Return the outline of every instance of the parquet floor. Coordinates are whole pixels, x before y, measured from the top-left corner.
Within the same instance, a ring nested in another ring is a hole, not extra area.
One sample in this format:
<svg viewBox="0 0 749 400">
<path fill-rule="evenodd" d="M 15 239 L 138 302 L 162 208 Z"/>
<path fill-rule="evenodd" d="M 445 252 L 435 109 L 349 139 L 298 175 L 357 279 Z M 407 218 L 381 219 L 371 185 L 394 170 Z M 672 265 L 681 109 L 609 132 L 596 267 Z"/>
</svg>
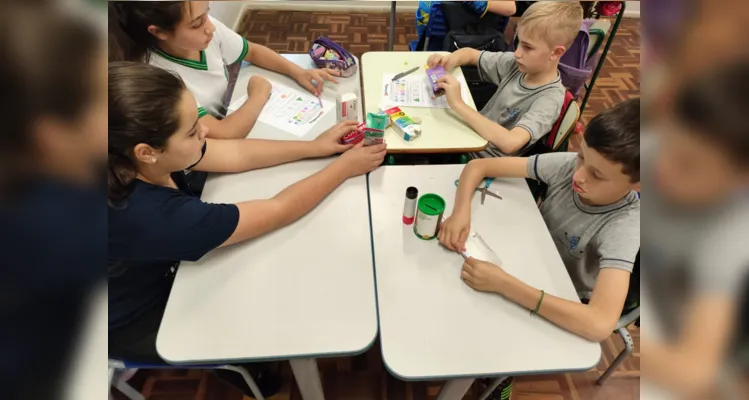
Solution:
<svg viewBox="0 0 749 400">
<path fill-rule="evenodd" d="M 385 51 L 387 46 L 388 13 L 358 14 L 342 14 L 323 12 L 279 11 L 257 10 L 248 12 L 243 16 L 239 32 L 250 41 L 265 45 L 279 52 L 306 52 L 313 40 L 319 36 L 326 36 L 340 43 L 358 57 L 368 51 Z M 518 377 L 514 383 L 513 400 L 622 400 L 639 398 L 639 329 L 632 329 L 632 333 L 636 348 L 635 352 L 602 387 L 596 386 L 595 381 L 623 346 L 620 339 L 614 336 L 602 343 L 603 354 L 601 362 L 595 369 L 581 373 Z M 379 343 L 375 344 L 369 351 L 356 357 L 324 359 L 319 362 L 327 399 L 434 400 L 442 382 L 401 382 L 385 371 L 382 364 Z M 624 100 L 639 96 L 640 74 L 639 64 L 640 46 L 640 21 L 635 19 L 625 19 L 616 37 L 583 116 L 583 122 L 605 109 Z M 140 371 L 131 381 L 134 387 L 141 389 L 149 400 L 243 400 L 242 394 L 211 375 L 210 371 L 158 370 Z M 416 38 L 413 12 L 398 14 L 394 50 L 407 51 L 409 41 Z M 281 373 L 286 377 L 285 390 L 271 400 L 301 400 L 288 366 L 284 362 Z M 466 400 L 476 399 L 477 389 L 466 396 Z M 125 397 L 115 395 L 118 400 Z"/>
</svg>

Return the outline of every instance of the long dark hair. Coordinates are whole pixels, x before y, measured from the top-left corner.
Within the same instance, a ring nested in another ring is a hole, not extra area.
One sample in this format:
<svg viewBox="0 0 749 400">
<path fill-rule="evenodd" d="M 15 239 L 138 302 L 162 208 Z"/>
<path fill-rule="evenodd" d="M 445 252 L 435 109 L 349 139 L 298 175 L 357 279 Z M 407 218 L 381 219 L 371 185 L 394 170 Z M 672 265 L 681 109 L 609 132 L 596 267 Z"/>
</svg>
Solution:
<svg viewBox="0 0 749 400">
<path fill-rule="evenodd" d="M 136 145 L 143 143 L 157 149 L 164 149 L 168 140 L 179 128 L 179 103 L 186 88 L 182 80 L 177 76 L 165 70 L 146 64 L 134 62 L 116 62 L 108 64 L 108 198 L 111 206 L 128 197 L 137 173 L 133 151 Z"/>
<path fill-rule="evenodd" d="M 4 104 L 0 111 L 0 118 L 3 122 L 3 127 L 0 131 L 0 197 L 18 194 L 29 181 L 34 167 L 35 138 L 34 131 L 40 119 L 49 117 L 73 123 L 83 116 L 94 100 L 95 92 L 91 77 L 96 65 L 96 56 L 101 50 L 100 32 L 89 21 L 61 10 L 42 12 L 40 6 L 34 2 L 27 4 L 11 3 L 0 16 L 0 52 L 5 59 L 0 65 L 0 103 Z"/>
<path fill-rule="evenodd" d="M 127 61 L 148 62 L 150 57 L 149 49 L 155 46 L 158 39 L 147 30 L 150 25 L 154 25 L 166 31 L 173 31 L 182 19 L 189 2 L 177 1 L 109 1 L 108 6 L 108 39 L 109 61 Z"/>
</svg>

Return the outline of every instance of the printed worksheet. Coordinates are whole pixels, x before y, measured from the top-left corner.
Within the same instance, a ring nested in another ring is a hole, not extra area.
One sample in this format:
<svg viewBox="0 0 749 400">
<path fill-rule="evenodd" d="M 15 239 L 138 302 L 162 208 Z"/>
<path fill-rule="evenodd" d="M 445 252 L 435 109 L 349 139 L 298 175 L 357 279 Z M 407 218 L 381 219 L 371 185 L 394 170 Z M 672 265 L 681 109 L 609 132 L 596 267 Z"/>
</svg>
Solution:
<svg viewBox="0 0 749 400">
<path fill-rule="evenodd" d="M 334 102 L 322 99 L 322 107 L 318 98 L 300 88 L 293 88 L 273 82 L 270 96 L 259 116 L 258 121 L 274 126 L 301 138 L 305 136 L 321 116 L 334 108 Z M 247 99 L 247 94 L 241 98 L 236 100 L 228 107 L 229 113 L 236 111 Z"/>
<path fill-rule="evenodd" d="M 415 72 L 393 82 L 392 79 L 396 74 L 383 74 L 382 91 L 382 98 L 381 102 L 383 105 L 433 108 L 449 108 L 445 96 L 435 96 L 425 73 L 423 72 Z M 466 81 L 464 76 L 458 76 L 457 79 L 461 86 L 461 97 L 466 100 L 470 95 Z"/>
</svg>

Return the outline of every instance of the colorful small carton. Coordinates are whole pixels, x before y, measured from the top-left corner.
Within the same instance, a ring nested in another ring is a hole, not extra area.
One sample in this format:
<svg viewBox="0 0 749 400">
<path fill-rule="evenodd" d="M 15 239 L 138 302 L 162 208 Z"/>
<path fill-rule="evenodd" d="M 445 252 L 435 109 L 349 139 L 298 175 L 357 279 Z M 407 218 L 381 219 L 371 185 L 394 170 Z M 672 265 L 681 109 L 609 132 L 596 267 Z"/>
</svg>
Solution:
<svg viewBox="0 0 749 400">
<path fill-rule="evenodd" d="M 398 107 L 393 107 L 383 110 L 382 112 L 387 115 L 392 122 L 393 129 L 399 134 L 399 136 L 408 142 L 417 139 L 421 134 L 421 125 L 416 122 Z"/>
</svg>

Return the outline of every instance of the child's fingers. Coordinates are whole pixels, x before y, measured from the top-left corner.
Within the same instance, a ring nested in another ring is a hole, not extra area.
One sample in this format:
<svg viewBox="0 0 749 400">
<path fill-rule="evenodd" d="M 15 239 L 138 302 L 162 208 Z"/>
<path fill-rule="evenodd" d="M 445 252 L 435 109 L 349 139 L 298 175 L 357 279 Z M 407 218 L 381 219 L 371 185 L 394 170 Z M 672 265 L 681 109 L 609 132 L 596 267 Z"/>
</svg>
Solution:
<svg viewBox="0 0 749 400">
<path fill-rule="evenodd" d="M 459 237 L 460 248 L 464 251 L 466 250 L 465 245 L 467 238 L 467 237 L 469 233 L 469 229 L 464 229 L 461 233 Z"/>
<path fill-rule="evenodd" d="M 462 270 L 461 273 L 461 279 L 468 284 L 470 285 L 468 286 L 472 286 L 473 280 L 472 282 L 472 277 L 464 270 Z"/>
<path fill-rule="evenodd" d="M 325 71 L 325 75 L 324 78 L 332 82 L 337 84 L 338 82 L 338 81 L 331 72 L 329 69 Z"/>
<path fill-rule="evenodd" d="M 337 153 L 342 153 L 348 150 L 353 148 L 355 145 L 350 143 L 348 144 L 339 144 L 337 149 Z"/>
<path fill-rule="evenodd" d="M 298 83 L 304 88 L 311 93 L 318 96 L 316 87 L 309 81 L 302 81 Z"/>
</svg>

